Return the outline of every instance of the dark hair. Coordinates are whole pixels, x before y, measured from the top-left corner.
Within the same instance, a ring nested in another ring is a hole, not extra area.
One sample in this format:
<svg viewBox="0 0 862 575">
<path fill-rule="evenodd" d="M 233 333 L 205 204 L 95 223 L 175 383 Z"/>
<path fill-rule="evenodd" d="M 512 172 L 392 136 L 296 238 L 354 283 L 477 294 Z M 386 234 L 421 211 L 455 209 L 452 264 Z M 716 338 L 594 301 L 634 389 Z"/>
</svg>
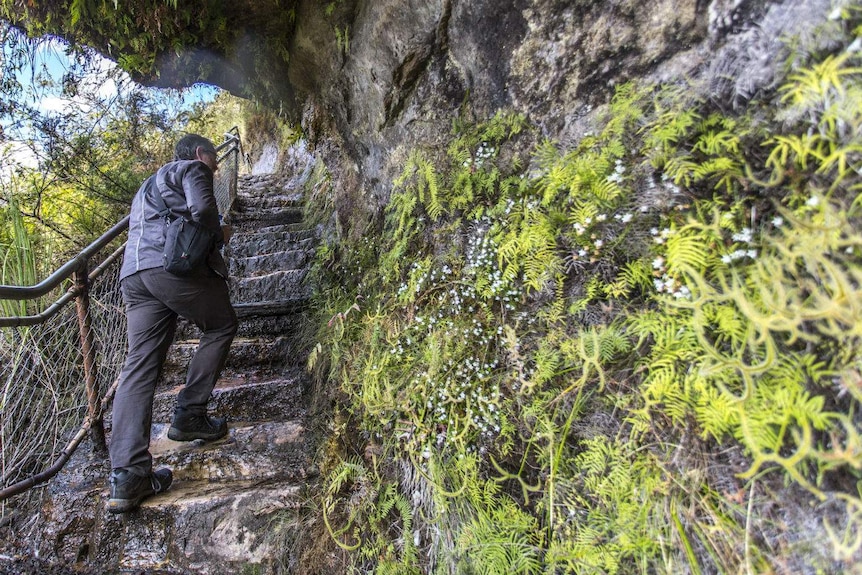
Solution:
<svg viewBox="0 0 862 575">
<path fill-rule="evenodd" d="M 216 153 L 214 144 L 208 139 L 197 134 L 186 134 L 175 144 L 174 160 L 190 160 L 195 159 L 197 147 L 200 147 L 209 152 Z"/>
</svg>

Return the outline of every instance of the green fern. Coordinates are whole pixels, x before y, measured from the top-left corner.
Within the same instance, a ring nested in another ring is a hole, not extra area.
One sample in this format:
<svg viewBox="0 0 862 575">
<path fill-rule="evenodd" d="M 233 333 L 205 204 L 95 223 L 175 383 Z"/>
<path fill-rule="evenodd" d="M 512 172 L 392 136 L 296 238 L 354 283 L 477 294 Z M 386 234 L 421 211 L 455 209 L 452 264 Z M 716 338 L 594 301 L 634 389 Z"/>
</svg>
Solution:
<svg viewBox="0 0 862 575">
<path fill-rule="evenodd" d="M 534 517 L 524 512 L 513 502 L 501 499 L 488 508 L 480 507 L 476 509 L 476 515 L 458 532 L 457 551 L 460 557 L 459 564 L 463 571 L 484 575 L 496 575 L 501 573 L 530 575 L 542 572 L 542 563 L 539 552 L 538 524 Z"/>
<path fill-rule="evenodd" d="M 844 93 L 844 80 L 849 76 L 862 73 L 862 68 L 847 66 L 853 55 L 850 51 L 837 56 L 829 55 L 822 61 L 808 68 L 804 68 L 793 74 L 788 79 L 788 83 L 778 89 L 783 93 L 782 102 L 788 103 L 794 106 L 805 108 L 815 108 L 821 105 L 831 94 L 840 95 Z"/>
<path fill-rule="evenodd" d="M 523 277 L 525 284 L 539 291 L 548 282 L 562 271 L 562 263 L 559 255 L 556 237 L 558 228 L 553 218 L 533 204 L 524 204 L 519 210 L 513 211 L 506 229 L 501 231 L 496 240 L 499 245 L 498 256 L 505 278 L 509 281 L 515 280 L 519 275 Z"/>
<path fill-rule="evenodd" d="M 621 298 L 629 296 L 633 290 L 645 291 L 650 289 L 653 285 L 652 266 L 646 261 L 642 259 L 632 261 L 623 265 L 621 270 L 614 282 L 603 287 L 605 294 L 614 298 Z"/>
</svg>

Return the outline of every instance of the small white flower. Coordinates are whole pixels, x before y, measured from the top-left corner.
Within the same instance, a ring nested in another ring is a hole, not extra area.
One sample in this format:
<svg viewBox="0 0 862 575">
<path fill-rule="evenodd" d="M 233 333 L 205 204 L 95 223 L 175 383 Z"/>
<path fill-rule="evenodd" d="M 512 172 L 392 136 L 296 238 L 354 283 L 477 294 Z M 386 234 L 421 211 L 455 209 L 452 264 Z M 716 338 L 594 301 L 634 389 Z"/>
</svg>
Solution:
<svg viewBox="0 0 862 575">
<path fill-rule="evenodd" d="M 811 196 L 805 204 L 811 207 L 815 207 L 819 205 L 820 199 L 816 196 Z"/>
<path fill-rule="evenodd" d="M 752 238 L 752 233 L 751 229 L 746 227 L 739 232 L 735 234 L 733 234 L 732 239 L 737 242 L 750 243 Z"/>
<path fill-rule="evenodd" d="M 726 264 L 730 264 L 731 263 L 733 258 L 732 258 L 730 254 L 726 254 L 721 257 L 721 261 Z"/>
<path fill-rule="evenodd" d="M 661 269 L 664 265 L 665 261 L 663 257 L 658 257 L 653 260 L 652 265 L 654 269 Z"/>
<path fill-rule="evenodd" d="M 772 219 L 772 225 L 776 227 L 780 227 L 783 225 L 784 221 L 780 216 L 777 216 Z"/>
<path fill-rule="evenodd" d="M 623 223 L 627 223 L 631 221 L 633 217 L 632 213 L 627 213 L 622 216 L 621 220 Z"/>
<path fill-rule="evenodd" d="M 677 299 L 686 299 L 690 297 L 690 290 L 686 286 L 682 286 L 672 295 Z"/>
</svg>

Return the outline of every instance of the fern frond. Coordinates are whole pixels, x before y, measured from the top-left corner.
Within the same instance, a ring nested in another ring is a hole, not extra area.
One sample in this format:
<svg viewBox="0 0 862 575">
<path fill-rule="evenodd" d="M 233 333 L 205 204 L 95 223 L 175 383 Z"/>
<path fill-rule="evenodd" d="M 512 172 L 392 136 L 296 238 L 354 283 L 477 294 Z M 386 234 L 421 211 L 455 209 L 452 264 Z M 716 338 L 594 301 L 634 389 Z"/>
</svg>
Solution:
<svg viewBox="0 0 862 575">
<path fill-rule="evenodd" d="M 862 68 L 845 66 L 854 55 L 848 51 L 836 56 L 832 54 L 810 68 L 803 69 L 789 76 L 788 83 L 780 87 L 778 91 L 783 92 L 782 101 L 797 106 L 808 108 L 818 105 L 828 96 L 830 92 L 843 93 L 844 77 L 862 73 Z"/>
<path fill-rule="evenodd" d="M 709 156 L 720 156 L 726 154 L 735 154 L 739 152 L 739 147 L 740 143 L 739 136 L 734 130 L 735 126 L 735 122 L 729 121 L 720 126 L 725 129 L 714 131 L 707 131 L 700 136 L 693 149 Z"/>
<path fill-rule="evenodd" d="M 672 233 L 667 241 L 667 253 L 666 260 L 668 273 L 673 276 L 679 276 L 689 269 L 693 269 L 701 272 L 705 270 L 711 256 L 708 245 L 705 241 L 703 236 L 695 232 L 693 228 L 685 228 L 675 233 Z"/>
<path fill-rule="evenodd" d="M 700 165 L 693 157 L 687 154 L 679 154 L 668 159 L 664 166 L 664 172 L 675 184 L 689 186 L 691 185 L 693 175 Z"/>
<path fill-rule="evenodd" d="M 593 183 L 590 190 L 593 197 L 602 205 L 608 206 L 614 200 L 619 197 L 622 193 L 620 186 L 615 182 L 608 179 L 607 179 Z"/>
</svg>

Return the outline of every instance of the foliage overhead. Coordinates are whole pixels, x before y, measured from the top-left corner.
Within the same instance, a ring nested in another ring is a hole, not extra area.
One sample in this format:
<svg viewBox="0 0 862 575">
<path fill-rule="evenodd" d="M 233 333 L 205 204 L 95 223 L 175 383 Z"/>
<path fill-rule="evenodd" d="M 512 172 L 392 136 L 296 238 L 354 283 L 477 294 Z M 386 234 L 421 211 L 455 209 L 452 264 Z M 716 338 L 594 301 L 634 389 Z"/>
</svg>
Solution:
<svg viewBox="0 0 862 575">
<path fill-rule="evenodd" d="M 100 0 L 53 0 L 34 2 L 3 0 L 0 4 L 0 17 L 23 29 L 31 38 L 49 35 L 60 36 L 74 45 L 89 47 L 115 61 L 137 81 L 147 85 L 163 87 L 186 87 L 198 82 L 212 83 L 245 97 L 255 94 L 272 102 L 289 101 L 293 98 L 288 83 L 277 79 L 286 77 L 290 41 L 295 24 L 296 1 L 282 2 L 278 0 L 225 2 L 210 0 L 192 3 L 182 3 L 175 0 L 138 0 L 127 2 Z"/>
<path fill-rule="evenodd" d="M 29 40 L 16 29 L 4 25 L 0 31 L 4 45 L 0 91 L 0 152 L 4 162 L 0 177 L 0 212 L 16 212 L 24 216 L 24 227 L 40 250 L 46 249 L 61 260 L 90 242 L 128 213 L 128 206 L 141 181 L 171 157 L 174 144 L 184 130 L 196 131 L 219 141 L 229 128 L 243 123 L 244 115 L 237 101 L 224 92 L 217 103 L 190 102 L 177 90 L 146 89 L 131 80 L 123 71 L 90 51 L 81 52 L 54 39 Z M 11 239 L 1 236 L 3 247 L 15 245 Z M 61 240 L 56 251 L 49 247 L 56 240 Z"/>
</svg>

